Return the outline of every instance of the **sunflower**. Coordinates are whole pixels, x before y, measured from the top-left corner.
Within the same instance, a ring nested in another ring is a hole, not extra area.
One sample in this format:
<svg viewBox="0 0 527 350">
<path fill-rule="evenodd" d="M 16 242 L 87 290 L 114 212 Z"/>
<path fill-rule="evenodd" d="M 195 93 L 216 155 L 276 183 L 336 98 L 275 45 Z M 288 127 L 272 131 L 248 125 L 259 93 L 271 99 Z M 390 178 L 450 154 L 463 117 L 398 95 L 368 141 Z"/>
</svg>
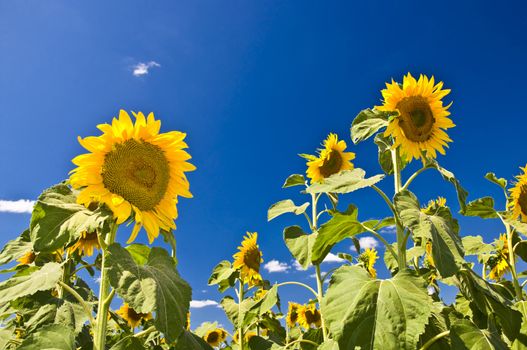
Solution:
<svg viewBox="0 0 527 350">
<path fill-rule="evenodd" d="M 152 319 L 152 314 L 150 313 L 144 314 L 146 313 L 139 313 L 134 310 L 135 309 L 130 308 L 128 304 L 124 303 L 119 310 L 115 312 L 127 321 L 128 325 L 132 328 L 139 326 L 142 320 L 148 320 Z"/>
<path fill-rule="evenodd" d="M 298 321 L 298 313 L 299 311 L 303 306 L 297 303 L 291 302 L 289 302 L 288 312 L 286 316 L 286 323 L 288 327 L 293 328 L 296 324 Z"/>
<path fill-rule="evenodd" d="M 188 331 L 190 331 L 191 321 L 190 317 L 191 315 L 190 311 L 188 311 L 187 314 L 185 325 L 185 329 Z"/>
<path fill-rule="evenodd" d="M 75 252 L 75 251 L 79 251 L 79 255 L 92 256 L 95 249 L 100 249 L 100 247 L 98 239 L 97 232 L 87 232 L 82 232 L 80 237 L 75 244 L 68 249 L 68 253 L 71 254 Z"/>
<path fill-rule="evenodd" d="M 257 333 L 253 331 L 249 331 L 244 333 L 244 338 L 245 342 L 247 342 L 252 338 L 255 336 L 257 336 Z M 233 340 L 232 338 L 233 343 L 238 344 L 239 340 L 239 330 L 236 330 L 236 331 L 233 336 Z"/>
<path fill-rule="evenodd" d="M 304 306 L 301 306 L 298 310 L 298 321 L 299 325 L 308 330 L 313 324 L 315 327 L 320 327 L 321 321 L 321 316 L 319 311 L 317 310 L 315 305 L 312 303 Z"/>
<path fill-rule="evenodd" d="M 216 347 L 218 346 L 225 341 L 227 337 L 227 333 L 224 329 L 220 328 L 215 328 L 217 329 L 209 330 L 203 337 L 203 339 L 211 346 Z"/>
<path fill-rule="evenodd" d="M 446 200 L 445 198 L 440 196 L 437 199 L 429 201 L 426 207 L 420 209 L 422 210 L 420 211 L 428 215 L 432 215 L 436 212 L 439 207 L 445 207 L 446 205 Z"/>
<path fill-rule="evenodd" d="M 187 134 L 177 131 L 159 133 L 161 123 L 151 112 L 146 118 L 141 112 L 133 113 L 136 119 L 134 124 L 126 111 L 121 110 L 118 119 L 114 118 L 111 124 L 97 125 L 103 134 L 96 137 L 79 138 L 79 143 L 91 153 L 76 156 L 72 161 L 77 167 L 71 172 L 70 183 L 76 189 L 81 189 L 76 202 L 88 206 L 92 203 L 105 203 L 112 211 L 119 225 L 133 215 L 135 219 L 135 224 L 128 243 L 134 240 L 143 225 L 150 243 L 158 236 L 160 229 L 168 231 L 175 228 L 174 221 L 178 215 L 176 206 L 179 196 L 190 198 L 189 185 L 185 172 L 195 170 L 195 167 L 186 161 L 192 157 L 184 150 L 188 145 L 183 141 Z"/>
<path fill-rule="evenodd" d="M 517 181 L 512 189 L 508 190 L 510 191 L 509 207 L 512 211 L 512 215 L 514 219 L 520 217 L 521 222 L 527 222 L 527 165 L 523 168 L 519 167 L 522 171 L 522 174 L 516 176 Z"/>
<path fill-rule="evenodd" d="M 245 237 L 238 249 L 240 251 L 233 255 L 234 261 L 232 267 L 240 271 L 240 277 L 245 284 L 246 282 L 250 286 L 256 286 L 261 284 L 262 278 L 259 272 L 261 261 L 263 263 L 262 254 L 257 244 L 257 233 L 251 233 L 247 232 L 247 237 Z"/>
<path fill-rule="evenodd" d="M 359 255 L 358 259 L 363 265 L 366 269 L 370 275 L 371 277 L 376 278 L 377 275 L 376 270 L 374 267 L 375 262 L 378 258 L 377 251 L 373 248 L 367 248 L 364 252 Z"/>
<path fill-rule="evenodd" d="M 508 260 L 509 258 L 509 254 L 508 243 L 506 234 L 501 234 L 499 238 L 496 243 L 496 251 L 497 255 L 492 257 L 488 260 L 487 264 L 490 268 L 489 278 L 496 281 L 500 280 L 503 275 L 509 270 Z"/>
<path fill-rule="evenodd" d="M 374 107 L 380 111 L 397 111 L 398 115 L 391 119 L 384 135 L 385 137 L 392 136 L 394 140 L 394 147 L 400 146 L 401 155 L 408 160 L 422 158 L 436 158 L 436 151 L 445 155 L 444 147 L 447 147 L 447 143 L 452 141 L 444 130 L 455 126 L 449 116 L 448 108 L 452 105 L 443 106 L 442 98 L 450 93 L 450 89 L 442 89 L 444 82 L 435 83 L 434 77 L 429 78 L 421 74 L 417 81 L 409 72 L 403 79 L 402 86 L 392 80 L 392 84 L 386 83 L 386 88 L 381 91 L 384 101 L 383 105 Z"/>
<path fill-rule="evenodd" d="M 17 265 L 28 265 L 34 262 L 36 257 L 36 254 L 31 250 L 29 251 L 19 258 L 16 261 L 20 263 Z"/>
<path fill-rule="evenodd" d="M 355 154 L 352 152 L 344 152 L 347 147 L 346 142 L 342 140 L 339 141 L 336 134 L 331 133 L 323 143 L 324 148 L 319 151 L 318 157 L 313 155 L 305 154 L 300 155 L 309 161 L 306 163 L 308 167 L 306 173 L 312 182 L 319 182 L 328 177 L 343 170 L 349 170 L 353 169 L 353 165 L 350 161 L 355 158 Z"/>
</svg>

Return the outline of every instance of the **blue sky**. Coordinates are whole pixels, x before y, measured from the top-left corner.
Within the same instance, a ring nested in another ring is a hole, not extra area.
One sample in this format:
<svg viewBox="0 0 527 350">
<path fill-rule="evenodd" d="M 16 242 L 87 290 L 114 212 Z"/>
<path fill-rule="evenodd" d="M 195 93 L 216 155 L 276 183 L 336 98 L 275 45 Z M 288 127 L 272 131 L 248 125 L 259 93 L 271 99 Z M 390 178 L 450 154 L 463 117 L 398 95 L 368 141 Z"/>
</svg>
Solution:
<svg viewBox="0 0 527 350">
<path fill-rule="evenodd" d="M 349 139 L 349 125 L 359 110 L 378 104 L 384 82 L 407 73 L 434 75 L 453 91 L 446 100 L 455 101 L 450 111 L 457 126 L 449 133 L 454 142 L 439 163 L 456 174 L 473 199 L 487 194 L 500 196 L 499 190 L 482 178 L 488 170 L 510 180 L 527 161 L 523 155 L 524 142 L 527 46 L 525 35 L 527 8 L 518 0 L 501 7 L 490 1 L 445 2 L 426 5 L 422 2 L 196 1 L 123 1 L 101 2 L 59 1 L 0 1 L 0 160 L 0 200 L 35 199 L 42 190 L 66 178 L 73 157 L 83 151 L 75 138 L 98 133 L 94 125 L 107 122 L 122 109 L 153 112 L 163 121 L 162 129 L 187 131 L 190 150 L 198 170 L 189 176 L 194 199 L 181 199 L 177 235 L 181 275 L 194 287 L 194 300 L 221 300 L 221 296 L 206 284 L 211 270 L 218 261 L 231 258 L 245 231 L 257 231 L 266 262 L 274 259 L 291 266 L 291 257 L 282 242 L 282 228 L 302 222 L 300 217 L 285 217 L 266 223 L 268 205 L 285 198 L 304 200 L 294 189 L 281 190 L 282 181 L 291 173 L 302 173 L 306 168 L 298 153 L 312 153 L 329 132 L 337 132 L 357 155 L 355 164 L 371 175 L 380 173 L 375 146 L 369 141 L 354 147 Z M 442 193 L 456 212 L 458 208 L 453 188 L 431 170 L 418 179 L 412 188 L 424 202 Z M 360 218 L 367 219 L 388 214 L 374 192 L 367 189 L 348 196 L 360 209 Z M 0 245 L 14 238 L 28 225 L 29 215 L 0 212 Z M 495 221 L 461 218 L 462 234 L 482 234 L 488 242 L 503 230 Z M 222 311 L 212 306 L 193 310 L 193 328 L 206 319 L 225 321 Z M 271 281 L 294 279 L 312 283 L 311 272 L 298 272 L 292 267 L 285 273 L 265 273 Z M 283 300 L 307 298 L 303 293 L 291 288 L 282 290 Z M 387 179 L 381 186 L 389 192 L 393 180 Z M 334 250 L 348 252 L 351 241 Z M 322 270 L 338 266 L 327 263 Z"/>
</svg>

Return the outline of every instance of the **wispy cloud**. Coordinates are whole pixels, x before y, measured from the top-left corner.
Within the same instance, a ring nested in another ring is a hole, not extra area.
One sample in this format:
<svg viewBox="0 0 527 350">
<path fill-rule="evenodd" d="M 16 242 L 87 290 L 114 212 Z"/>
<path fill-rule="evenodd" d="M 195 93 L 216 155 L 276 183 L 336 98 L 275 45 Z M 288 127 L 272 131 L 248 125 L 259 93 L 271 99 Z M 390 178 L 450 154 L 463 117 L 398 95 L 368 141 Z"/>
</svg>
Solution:
<svg viewBox="0 0 527 350">
<path fill-rule="evenodd" d="M 272 260 L 263 265 L 264 269 L 268 271 L 269 273 L 286 272 L 291 268 L 287 263 L 278 261 L 279 260 Z"/>
<path fill-rule="evenodd" d="M 137 64 L 133 67 L 133 75 L 137 77 L 143 76 L 148 74 L 150 69 L 154 67 L 160 67 L 162 66 L 158 63 L 154 61 L 152 61 L 145 63 L 141 62 Z"/>
<path fill-rule="evenodd" d="M 295 270 L 300 271 L 304 271 L 307 269 L 304 269 L 302 265 L 296 260 L 292 260 L 292 265 Z"/>
<path fill-rule="evenodd" d="M 323 261 L 323 263 L 334 263 L 346 261 L 344 259 L 340 258 L 336 255 L 332 253 L 329 253 Z"/>
<path fill-rule="evenodd" d="M 218 307 L 219 305 L 217 301 L 206 299 L 208 300 L 192 300 L 190 303 L 190 308 L 202 308 L 210 306 L 214 306 Z"/>
<path fill-rule="evenodd" d="M 0 212 L 17 213 L 30 213 L 32 212 L 35 201 L 23 199 L 18 200 L 14 201 L 8 200 L 0 200 Z"/>
<path fill-rule="evenodd" d="M 383 228 L 379 231 L 381 233 L 392 234 L 396 233 L 396 229 L 395 225 L 391 225 Z"/>
<path fill-rule="evenodd" d="M 362 250 L 363 249 L 369 249 L 378 247 L 379 243 L 374 237 L 368 236 L 363 237 L 359 238 L 359 244 Z M 354 245 L 350 248 L 352 251 L 356 251 L 356 249 Z"/>
</svg>

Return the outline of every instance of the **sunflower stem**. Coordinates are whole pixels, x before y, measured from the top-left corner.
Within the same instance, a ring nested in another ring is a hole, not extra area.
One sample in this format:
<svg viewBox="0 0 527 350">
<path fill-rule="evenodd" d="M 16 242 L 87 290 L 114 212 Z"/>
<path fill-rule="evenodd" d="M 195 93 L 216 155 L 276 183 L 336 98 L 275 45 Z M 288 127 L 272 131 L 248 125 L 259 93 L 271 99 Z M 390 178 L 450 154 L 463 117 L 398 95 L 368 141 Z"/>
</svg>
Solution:
<svg viewBox="0 0 527 350">
<path fill-rule="evenodd" d="M 239 290 L 238 297 L 239 295 L 238 310 L 238 342 L 240 346 L 240 350 L 244 350 L 244 335 L 243 326 L 242 309 L 241 305 L 243 301 L 244 297 L 244 285 L 242 281 L 243 280 L 239 280 Z"/>
<path fill-rule="evenodd" d="M 515 255 L 514 248 L 512 244 L 512 231 L 510 225 L 503 220 L 502 220 L 505 225 L 506 229 L 507 238 L 507 242 L 509 253 L 509 262 L 511 273 L 514 288 L 518 301 L 524 300 L 523 295 L 522 289 L 518 281 L 515 263 Z"/>
<path fill-rule="evenodd" d="M 93 317 L 91 308 L 79 294 L 71 287 L 67 284 L 61 281 L 57 282 L 61 287 L 62 288 L 70 293 L 81 305 L 85 311 L 89 319 L 90 323 L 92 326 L 95 324 L 95 320 Z"/>
<path fill-rule="evenodd" d="M 108 272 L 109 268 L 106 264 L 107 254 L 108 254 L 107 250 L 108 246 L 114 242 L 118 226 L 116 223 L 112 223 L 110 232 L 106 234 L 104 241 L 104 246 L 101 244 L 101 251 L 102 255 L 100 284 L 98 306 L 94 337 L 94 350 L 104 350 L 106 342 L 106 332 L 109 308 L 113 294 L 110 292 L 110 288 L 108 276 Z"/>
<path fill-rule="evenodd" d="M 282 286 L 289 285 L 296 285 L 301 286 L 305 288 L 311 292 L 316 298 L 318 298 L 318 294 L 314 289 L 307 285 L 303 283 L 294 281 L 287 281 L 285 282 L 284 282 L 277 284 L 277 288 Z"/>
<path fill-rule="evenodd" d="M 450 335 L 450 330 L 447 330 L 436 335 L 427 341 L 420 349 L 421 350 L 425 350 L 429 348 L 438 340 L 445 337 Z"/>
<path fill-rule="evenodd" d="M 397 214 L 395 212 L 396 226 L 397 241 L 398 255 L 397 253 L 398 261 L 399 271 L 406 268 L 406 241 L 403 227 L 401 224 Z M 394 178 L 394 191 L 396 195 L 402 190 L 401 183 L 401 171 L 399 166 L 400 162 L 398 150 L 397 148 L 391 150 Z"/>
</svg>

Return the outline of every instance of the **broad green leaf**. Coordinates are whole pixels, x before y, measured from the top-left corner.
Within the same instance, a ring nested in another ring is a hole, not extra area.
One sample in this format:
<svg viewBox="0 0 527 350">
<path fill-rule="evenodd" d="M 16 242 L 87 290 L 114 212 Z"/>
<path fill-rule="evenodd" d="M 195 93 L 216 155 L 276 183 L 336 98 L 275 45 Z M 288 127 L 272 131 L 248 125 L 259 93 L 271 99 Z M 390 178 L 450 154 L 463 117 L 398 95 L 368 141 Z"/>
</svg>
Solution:
<svg viewBox="0 0 527 350">
<path fill-rule="evenodd" d="M 27 333 L 32 333 L 36 330 L 40 329 L 43 325 L 54 323 L 55 318 L 57 310 L 57 305 L 53 304 L 46 304 L 39 308 L 35 314 L 31 316 L 31 318 L 25 322 L 26 329 Z"/>
<path fill-rule="evenodd" d="M 190 286 L 181 278 L 176 270 L 173 260 L 164 249 L 156 247 L 152 248 L 148 257 L 148 261 L 143 265 L 137 264 L 129 252 L 118 244 L 114 243 L 108 247 L 109 283 L 115 288 L 120 297 L 133 308 L 136 312 L 147 313 L 155 311 L 155 324 L 157 329 L 162 332 L 169 341 L 174 341 L 181 333 L 185 324 L 191 296 Z"/>
<path fill-rule="evenodd" d="M 329 339 L 328 340 L 321 344 L 318 348 L 318 350 L 339 350 L 339 348 L 338 344 L 335 340 Z"/>
<path fill-rule="evenodd" d="M 110 350 L 144 350 L 145 348 L 143 345 L 142 341 L 138 338 L 133 336 L 127 336 L 119 341 L 110 348 Z"/>
<path fill-rule="evenodd" d="M 521 241 L 514 243 L 513 241 L 514 250 L 515 254 L 519 256 L 523 261 L 527 262 L 527 241 L 525 240 L 521 240 Z"/>
<path fill-rule="evenodd" d="M 373 280 L 365 270 L 357 266 L 343 266 L 333 274 L 329 287 L 322 303 L 322 313 L 331 332 L 338 343 L 341 350 L 355 349 L 359 347 L 364 350 L 371 349 L 415 349 L 421 335 L 425 330 L 425 326 L 432 312 L 433 307 L 431 298 L 427 293 L 425 281 L 421 278 L 414 276 L 408 271 L 401 271 L 394 278 L 386 280 Z"/>
<path fill-rule="evenodd" d="M 488 218 L 497 218 L 499 217 L 494 207 L 494 199 L 491 197 L 484 197 L 470 202 L 466 205 L 465 209 L 461 211 L 461 214 L 468 216 L 476 216 L 487 219 Z"/>
<path fill-rule="evenodd" d="M 10 279 L 0 282 L 0 305 L 21 297 L 34 294 L 34 293 L 55 288 L 57 282 L 61 279 L 62 271 L 60 264 L 52 262 L 44 265 L 40 268 L 27 275 L 11 277 Z"/>
<path fill-rule="evenodd" d="M 311 253 L 317 234 L 315 233 L 311 234 L 307 234 L 303 231 L 301 227 L 297 226 L 289 226 L 284 229 L 284 240 L 286 245 L 291 253 L 294 257 L 304 269 L 307 269 L 311 261 Z"/>
<path fill-rule="evenodd" d="M 517 337 L 514 341 L 511 348 L 513 350 L 527 350 L 527 318 L 526 320 L 527 314 L 527 301 L 520 301 L 515 304 L 515 308 L 522 313 L 522 322 L 521 326 L 520 331 Z"/>
<path fill-rule="evenodd" d="M 270 341 L 259 336 L 254 336 L 249 340 L 248 345 L 250 350 L 267 350 L 276 349 L 274 348 L 273 347 L 273 342 Z"/>
<path fill-rule="evenodd" d="M 334 193 L 343 194 L 352 192 L 375 184 L 383 179 L 385 175 L 376 175 L 365 179 L 365 170 L 358 168 L 351 170 L 345 170 L 332 175 L 321 182 L 315 183 L 307 188 L 306 192 L 314 194 L 319 193 Z"/>
<path fill-rule="evenodd" d="M 478 255 L 495 251 L 492 245 L 484 243 L 482 237 L 478 235 L 479 236 L 466 236 L 462 237 L 462 241 L 465 252 L 465 255 Z"/>
<path fill-rule="evenodd" d="M 275 218 L 286 213 L 293 213 L 297 215 L 303 214 L 307 208 L 310 204 L 307 202 L 297 207 L 292 200 L 288 199 L 287 200 L 283 200 L 276 203 L 272 205 L 268 210 L 268 222 Z"/>
<path fill-rule="evenodd" d="M 0 265 L 3 265 L 20 258 L 21 257 L 28 252 L 32 250 L 32 244 L 29 239 L 29 231 L 27 230 L 14 240 L 7 242 L 0 253 Z"/>
<path fill-rule="evenodd" d="M 322 329 L 315 329 L 311 328 L 306 331 L 306 332 L 302 334 L 302 339 L 310 341 L 316 343 L 320 345 L 323 341 L 323 334 Z M 309 343 L 305 343 L 301 342 L 299 347 L 303 350 L 314 350 L 319 349 L 317 348 L 319 347 Z"/>
<path fill-rule="evenodd" d="M 221 293 L 230 287 L 234 286 L 236 275 L 236 270 L 232 268 L 231 262 L 224 260 L 219 263 L 213 270 L 208 282 L 208 285 L 217 285 Z"/>
<path fill-rule="evenodd" d="M 73 330 L 65 326 L 57 324 L 52 325 L 48 325 L 43 327 L 36 332 L 29 335 L 16 350 L 75 350 L 75 340 Z"/>
<path fill-rule="evenodd" d="M 464 262 L 463 255 L 464 254 L 462 242 L 457 233 L 457 225 L 454 221 L 448 208 L 440 206 L 434 215 L 429 215 L 421 211 L 418 201 L 414 194 L 409 191 L 405 190 L 395 194 L 394 204 L 404 226 L 409 228 L 413 232 L 414 237 L 432 241 L 432 256 L 437 269 L 443 278 L 453 276 Z"/>
<path fill-rule="evenodd" d="M 485 177 L 486 179 L 496 184 L 500 187 L 505 190 L 507 185 L 507 180 L 503 178 L 497 178 L 497 177 L 494 173 L 490 172 L 485 175 Z"/>
<path fill-rule="evenodd" d="M 179 337 L 173 350 L 213 350 L 213 348 L 209 345 L 200 337 L 196 335 L 191 332 L 185 330 Z"/>
<path fill-rule="evenodd" d="M 452 349 L 483 350 L 504 350 L 508 349 L 507 345 L 501 339 L 499 333 L 492 333 L 487 330 L 479 329 L 475 324 L 468 320 L 465 319 L 459 320 L 452 325 L 450 331 L 450 336 L 452 344 Z"/>
<path fill-rule="evenodd" d="M 143 265 L 148 261 L 148 257 L 150 253 L 150 247 L 147 246 L 142 244 L 131 244 L 125 247 L 125 248 L 130 254 L 134 260 L 138 265 Z"/>
<path fill-rule="evenodd" d="M 452 308 L 447 309 L 446 307 L 443 307 L 442 302 L 435 303 L 437 306 L 437 310 L 433 311 L 431 316 L 425 328 L 425 331 L 420 337 L 419 345 L 418 350 L 427 342 L 437 335 L 446 331 L 449 329 L 450 324 L 448 316 L 448 311 L 452 311 Z M 451 348 L 448 337 L 444 337 L 435 341 L 428 349 L 433 350 L 450 350 Z"/>
<path fill-rule="evenodd" d="M 356 144 L 367 139 L 376 133 L 382 128 L 387 126 L 389 117 L 394 113 L 383 112 L 369 109 L 365 109 L 360 112 L 355 118 L 352 123 L 351 128 L 351 135 L 352 141 Z"/>
<path fill-rule="evenodd" d="M 226 296 L 221 300 L 220 304 L 225 312 L 230 321 L 236 326 L 240 326 L 240 323 L 246 325 L 255 318 L 258 314 L 258 308 L 254 306 L 259 302 L 253 300 L 252 298 L 243 299 L 240 309 L 237 304 L 232 297 Z M 240 320 L 239 316 L 240 311 L 242 317 Z"/>
<path fill-rule="evenodd" d="M 461 269 L 457 275 L 459 289 L 466 299 L 471 301 L 475 305 L 479 311 L 485 315 L 493 315 L 501 325 L 504 333 L 511 340 L 515 339 L 519 332 L 521 321 L 521 313 L 512 308 L 512 303 L 498 292 L 493 285 L 479 276 L 471 270 L 467 269 Z"/>
<path fill-rule="evenodd" d="M 59 324 L 65 325 L 74 330 L 75 334 L 79 333 L 82 329 L 84 324 L 89 320 L 89 318 L 84 309 L 80 304 L 66 301 L 57 309 L 55 317 L 54 323 Z"/>
<path fill-rule="evenodd" d="M 60 248 L 73 239 L 78 237 L 82 231 L 87 231 L 91 232 L 101 227 L 111 218 L 111 214 L 108 210 L 102 209 L 98 209 L 92 212 L 83 206 L 76 203 L 76 195 L 69 187 L 64 184 L 58 184 L 44 191 L 40 196 L 35 204 L 30 223 L 30 234 L 33 245 L 35 251 L 42 252 L 52 252 Z"/>
<path fill-rule="evenodd" d="M 292 174 L 286 179 L 282 187 L 282 188 L 286 188 L 294 186 L 305 185 L 305 181 L 306 181 L 303 175 L 299 174 Z"/>
<path fill-rule="evenodd" d="M 385 137 L 381 132 L 375 136 L 374 141 L 378 148 L 378 161 L 382 169 L 385 173 L 389 175 L 393 174 L 393 163 L 391 150 L 392 146 L 391 137 Z M 402 171 L 410 162 L 403 157 L 398 157 L 399 169 Z"/>
<path fill-rule="evenodd" d="M 466 201 L 468 196 L 468 192 L 462 187 L 460 183 L 456 178 L 453 173 L 443 168 L 438 164 L 436 160 L 432 159 L 428 159 L 427 162 L 426 167 L 433 168 L 437 170 L 445 180 L 451 182 L 454 186 L 456 190 L 459 204 L 462 211 L 465 209 Z"/>
</svg>

